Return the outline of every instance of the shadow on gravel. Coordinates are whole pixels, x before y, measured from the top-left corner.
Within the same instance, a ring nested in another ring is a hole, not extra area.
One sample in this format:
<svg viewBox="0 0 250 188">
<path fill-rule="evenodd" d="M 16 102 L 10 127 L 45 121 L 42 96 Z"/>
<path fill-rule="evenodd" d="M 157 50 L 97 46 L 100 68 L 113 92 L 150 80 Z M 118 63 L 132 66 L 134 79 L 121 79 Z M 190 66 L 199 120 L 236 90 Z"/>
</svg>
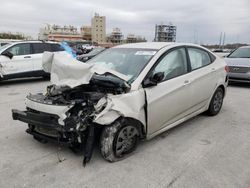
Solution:
<svg viewBox="0 0 250 188">
<path fill-rule="evenodd" d="M 21 79 L 15 79 L 0 81 L 0 87 L 3 86 L 17 85 L 21 84 L 25 84 L 42 82 L 49 81 L 49 79 L 39 78 L 25 78 Z"/>
</svg>

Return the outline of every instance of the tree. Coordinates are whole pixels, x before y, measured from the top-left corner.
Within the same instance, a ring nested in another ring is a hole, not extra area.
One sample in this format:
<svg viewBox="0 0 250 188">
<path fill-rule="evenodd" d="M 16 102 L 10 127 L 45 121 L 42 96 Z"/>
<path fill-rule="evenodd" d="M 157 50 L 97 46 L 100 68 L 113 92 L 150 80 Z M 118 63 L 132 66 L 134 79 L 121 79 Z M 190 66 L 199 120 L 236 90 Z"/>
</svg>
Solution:
<svg viewBox="0 0 250 188">
<path fill-rule="evenodd" d="M 2 32 L 4 33 L 0 33 L 0 39 L 9 39 L 24 40 L 25 38 L 25 36 L 23 34 L 19 33 L 14 34 L 9 32 L 9 33 Z"/>
</svg>

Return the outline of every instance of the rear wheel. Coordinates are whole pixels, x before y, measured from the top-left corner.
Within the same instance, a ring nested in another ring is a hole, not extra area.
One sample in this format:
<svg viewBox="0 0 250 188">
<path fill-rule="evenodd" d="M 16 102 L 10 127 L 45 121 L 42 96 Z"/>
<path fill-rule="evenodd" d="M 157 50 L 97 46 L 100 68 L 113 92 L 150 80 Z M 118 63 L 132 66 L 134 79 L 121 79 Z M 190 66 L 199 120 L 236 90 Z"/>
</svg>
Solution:
<svg viewBox="0 0 250 188">
<path fill-rule="evenodd" d="M 133 121 L 123 120 L 125 121 L 117 121 L 113 124 L 110 126 L 105 127 L 102 132 L 100 139 L 100 148 L 103 158 L 111 162 L 114 162 L 122 159 L 135 150 L 138 143 L 139 136 L 139 132 L 137 126 L 133 125 Z"/>
<path fill-rule="evenodd" d="M 224 94 L 223 89 L 219 87 L 215 92 L 210 102 L 209 108 L 207 112 L 209 116 L 210 115 L 213 116 L 218 114 L 221 109 L 223 102 Z"/>
</svg>

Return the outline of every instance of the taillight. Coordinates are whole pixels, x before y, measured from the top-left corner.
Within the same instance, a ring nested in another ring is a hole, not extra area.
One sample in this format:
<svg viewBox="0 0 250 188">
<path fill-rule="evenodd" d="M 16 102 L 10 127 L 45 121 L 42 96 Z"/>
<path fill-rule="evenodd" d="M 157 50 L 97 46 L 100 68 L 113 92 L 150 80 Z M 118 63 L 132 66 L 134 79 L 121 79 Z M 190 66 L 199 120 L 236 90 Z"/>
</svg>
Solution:
<svg viewBox="0 0 250 188">
<path fill-rule="evenodd" d="M 230 70 L 231 69 L 227 66 L 225 66 L 225 71 L 228 73 Z"/>
</svg>

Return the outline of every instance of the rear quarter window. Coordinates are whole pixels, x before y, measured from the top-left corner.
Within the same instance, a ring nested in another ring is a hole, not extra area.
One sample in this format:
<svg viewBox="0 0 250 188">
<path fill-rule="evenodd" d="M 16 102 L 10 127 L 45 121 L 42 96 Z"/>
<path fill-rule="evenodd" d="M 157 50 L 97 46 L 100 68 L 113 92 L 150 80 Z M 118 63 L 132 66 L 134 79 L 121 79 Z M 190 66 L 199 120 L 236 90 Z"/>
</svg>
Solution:
<svg viewBox="0 0 250 188">
<path fill-rule="evenodd" d="M 62 48 L 60 44 L 50 44 L 51 48 L 52 53 L 53 52 L 64 51 L 63 46 Z"/>
<path fill-rule="evenodd" d="M 190 62 L 192 71 L 193 70 L 195 70 L 208 65 L 212 62 L 210 55 L 207 51 L 201 49 L 195 48 L 190 48 L 189 46 L 188 51 Z"/>
</svg>

